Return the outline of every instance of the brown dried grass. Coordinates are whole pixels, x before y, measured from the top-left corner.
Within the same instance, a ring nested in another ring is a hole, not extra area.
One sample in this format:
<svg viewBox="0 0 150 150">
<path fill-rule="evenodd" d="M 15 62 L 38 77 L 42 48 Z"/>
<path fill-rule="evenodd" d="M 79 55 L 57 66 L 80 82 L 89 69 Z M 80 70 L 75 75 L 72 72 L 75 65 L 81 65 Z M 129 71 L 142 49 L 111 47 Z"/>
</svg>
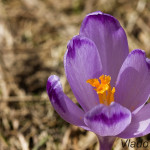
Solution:
<svg viewBox="0 0 150 150">
<path fill-rule="evenodd" d="M 66 150 L 98 150 L 98 145 L 97 140 L 94 134 L 81 129 L 65 122 L 60 118 L 54 110 L 49 102 L 45 89 L 47 79 L 50 74 L 56 74 L 60 76 L 65 92 L 75 101 L 64 75 L 63 62 L 63 56 L 65 52 L 67 43 L 74 35 L 78 34 L 81 22 L 87 13 L 98 10 L 111 14 L 118 18 L 124 28 L 125 28 L 128 38 L 130 50 L 138 48 L 145 50 L 147 55 L 150 56 L 150 17 L 150 2 L 147 0 L 139 0 L 135 1 L 125 0 L 99 0 L 101 1 L 91 0 L 84 1 L 76 0 L 66 0 L 62 2 L 61 0 L 12 0 L 2 0 L 0 3 L 0 150 Z M 121 143 L 120 139 L 117 139 L 114 145 L 115 150 L 121 150 Z M 149 135 L 142 138 L 149 140 Z"/>
</svg>

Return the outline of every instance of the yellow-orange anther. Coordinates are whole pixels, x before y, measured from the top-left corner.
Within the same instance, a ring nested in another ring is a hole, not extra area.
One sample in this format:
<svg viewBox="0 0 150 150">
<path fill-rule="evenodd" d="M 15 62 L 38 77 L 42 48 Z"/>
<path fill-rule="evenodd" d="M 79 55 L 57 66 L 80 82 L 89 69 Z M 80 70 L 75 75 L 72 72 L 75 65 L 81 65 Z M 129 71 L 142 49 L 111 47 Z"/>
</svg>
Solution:
<svg viewBox="0 0 150 150">
<path fill-rule="evenodd" d="M 101 104 L 110 105 L 114 100 L 115 87 L 114 86 L 111 90 L 110 80 L 111 82 L 111 77 L 106 75 L 101 75 L 99 78 L 101 82 L 101 84 L 98 79 L 91 79 L 87 80 L 87 83 L 91 84 L 94 88 L 94 89 L 97 93 L 99 97 L 99 101 Z"/>
</svg>

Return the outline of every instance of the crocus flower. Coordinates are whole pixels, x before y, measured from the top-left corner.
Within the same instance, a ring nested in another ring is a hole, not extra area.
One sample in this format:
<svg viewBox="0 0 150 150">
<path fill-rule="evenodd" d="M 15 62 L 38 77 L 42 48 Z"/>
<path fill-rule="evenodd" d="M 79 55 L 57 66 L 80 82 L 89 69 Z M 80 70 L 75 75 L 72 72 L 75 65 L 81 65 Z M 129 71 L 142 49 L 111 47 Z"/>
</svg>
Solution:
<svg viewBox="0 0 150 150">
<path fill-rule="evenodd" d="M 83 21 L 79 34 L 71 39 L 68 44 L 64 59 L 64 66 L 67 79 L 74 94 L 81 108 L 71 101 L 63 92 L 59 77 L 52 75 L 48 78 L 47 85 L 47 92 L 50 99 L 51 103 L 57 112 L 65 121 L 95 133 L 100 141 L 100 150 L 110 150 L 116 137 L 127 138 L 139 137 L 150 133 L 150 104 L 146 104 L 150 94 L 150 59 L 146 58 L 144 51 L 137 49 L 129 53 L 129 49 L 125 32 L 118 21 L 112 16 L 99 11 L 88 14 Z"/>
</svg>

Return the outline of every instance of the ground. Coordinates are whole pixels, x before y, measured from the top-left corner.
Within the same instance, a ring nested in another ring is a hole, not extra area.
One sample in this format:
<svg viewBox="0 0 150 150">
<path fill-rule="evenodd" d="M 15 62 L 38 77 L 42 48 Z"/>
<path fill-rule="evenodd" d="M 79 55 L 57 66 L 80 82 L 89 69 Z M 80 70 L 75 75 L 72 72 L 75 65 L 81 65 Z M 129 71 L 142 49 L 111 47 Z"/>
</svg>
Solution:
<svg viewBox="0 0 150 150">
<path fill-rule="evenodd" d="M 108 13 L 116 17 L 124 28 L 127 34 L 130 51 L 137 48 L 145 50 L 147 57 L 150 57 L 150 4 L 150 0 L 138 0 L 134 1 L 126 0 L 88 0 L 84 1 L 78 0 L 31 0 L 1 0 L 0 3 L 0 150 L 98 150 L 98 143 L 95 135 L 82 129 L 67 123 L 60 118 L 54 110 L 49 101 L 46 91 L 46 86 L 47 78 L 52 74 L 58 75 L 61 79 L 62 85 L 66 94 L 75 102 L 76 101 L 67 82 L 64 71 L 63 64 L 63 56 L 66 50 L 66 46 L 68 42 L 73 36 L 78 34 L 81 23 L 86 14 L 98 10 Z M 114 150 L 124 150 L 129 148 L 121 148 L 121 139 L 117 139 L 114 145 Z M 148 134 L 147 136 L 133 140 L 149 140 L 150 136 Z"/>
</svg>

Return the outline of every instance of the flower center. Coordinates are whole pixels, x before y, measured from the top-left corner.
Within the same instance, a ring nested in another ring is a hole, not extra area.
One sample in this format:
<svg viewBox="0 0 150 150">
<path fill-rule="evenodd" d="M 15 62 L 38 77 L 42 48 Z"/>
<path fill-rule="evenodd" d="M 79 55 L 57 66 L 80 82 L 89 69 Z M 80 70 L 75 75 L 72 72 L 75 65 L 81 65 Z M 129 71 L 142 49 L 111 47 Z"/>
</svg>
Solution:
<svg viewBox="0 0 150 150">
<path fill-rule="evenodd" d="M 99 78 L 99 80 L 97 79 L 89 79 L 88 78 L 87 83 L 91 84 L 91 86 L 93 86 L 95 91 L 96 91 L 99 97 L 99 101 L 101 104 L 110 105 L 114 100 L 115 87 L 114 86 L 111 90 L 110 80 L 111 82 L 111 77 L 106 75 L 101 75 Z M 101 83 L 99 82 L 100 79 Z"/>
</svg>

